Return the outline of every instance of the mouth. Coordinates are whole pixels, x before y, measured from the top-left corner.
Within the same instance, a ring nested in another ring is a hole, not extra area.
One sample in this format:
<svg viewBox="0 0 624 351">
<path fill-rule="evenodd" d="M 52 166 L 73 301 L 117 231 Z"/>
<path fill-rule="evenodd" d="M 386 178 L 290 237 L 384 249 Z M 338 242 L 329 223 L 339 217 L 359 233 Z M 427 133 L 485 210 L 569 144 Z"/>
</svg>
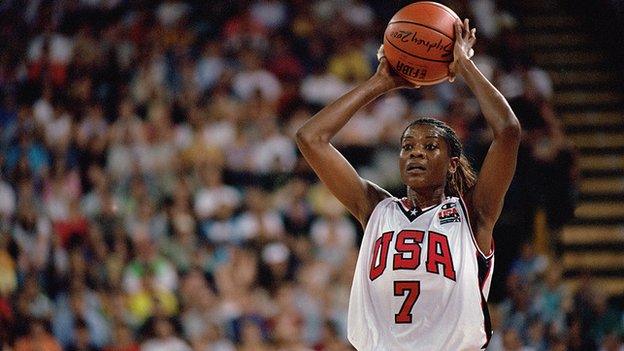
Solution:
<svg viewBox="0 0 624 351">
<path fill-rule="evenodd" d="M 421 174 L 425 172 L 426 172 L 426 167 L 422 166 L 424 165 L 414 164 L 408 164 L 406 168 L 406 172 L 409 174 Z"/>
</svg>

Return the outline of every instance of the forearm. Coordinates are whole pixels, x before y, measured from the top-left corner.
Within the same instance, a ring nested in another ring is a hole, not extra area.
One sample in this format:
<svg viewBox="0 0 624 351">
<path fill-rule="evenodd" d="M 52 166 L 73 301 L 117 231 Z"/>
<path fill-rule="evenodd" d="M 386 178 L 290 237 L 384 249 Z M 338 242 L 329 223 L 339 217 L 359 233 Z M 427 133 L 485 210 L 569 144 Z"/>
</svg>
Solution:
<svg viewBox="0 0 624 351">
<path fill-rule="evenodd" d="M 327 106 L 320 111 L 303 125 L 297 133 L 298 140 L 301 140 L 329 142 L 333 137 L 350 119 L 358 110 L 392 88 L 389 82 L 374 76 L 367 81 L 358 85 L 350 91 Z"/>
<path fill-rule="evenodd" d="M 471 60 L 458 60 L 458 70 L 477 99 L 483 114 L 488 124 L 493 130 L 495 138 L 511 132 L 519 134 L 520 125 L 514 113 L 506 100 L 503 96 L 482 74 Z"/>
</svg>

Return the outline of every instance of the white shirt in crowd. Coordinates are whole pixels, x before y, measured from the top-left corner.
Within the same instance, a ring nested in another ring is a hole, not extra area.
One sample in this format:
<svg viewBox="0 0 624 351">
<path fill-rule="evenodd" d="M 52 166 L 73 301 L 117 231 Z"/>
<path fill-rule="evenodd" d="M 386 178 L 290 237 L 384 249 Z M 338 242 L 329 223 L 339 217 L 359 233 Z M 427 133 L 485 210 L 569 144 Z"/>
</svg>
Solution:
<svg viewBox="0 0 624 351">
<path fill-rule="evenodd" d="M 213 188 L 201 188 L 196 194 L 194 206 L 195 212 L 200 219 L 204 219 L 213 216 L 220 207 L 223 206 L 235 207 L 240 203 L 241 197 L 238 191 L 233 187 L 225 185 Z"/>
<path fill-rule="evenodd" d="M 174 336 L 172 336 L 165 339 L 155 339 L 149 340 L 142 344 L 140 350 L 143 351 L 192 351 L 189 345 L 180 339 Z"/>
<path fill-rule="evenodd" d="M 239 73 L 234 77 L 232 86 L 235 93 L 244 100 L 250 99 L 258 90 L 263 98 L 271 102 L 276 101 L 281 95 L 282 91 L 282 87 L 278 79 L 271 73 L 263 69 L 259 69 L 252 71 L 243 71 Z"/>
</svg>

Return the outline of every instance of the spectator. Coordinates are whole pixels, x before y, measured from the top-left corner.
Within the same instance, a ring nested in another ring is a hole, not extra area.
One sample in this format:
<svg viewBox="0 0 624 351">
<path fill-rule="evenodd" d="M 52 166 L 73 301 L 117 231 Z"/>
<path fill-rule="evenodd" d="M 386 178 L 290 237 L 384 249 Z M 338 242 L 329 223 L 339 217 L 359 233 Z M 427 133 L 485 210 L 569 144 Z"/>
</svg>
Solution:
<svg viewBox="0 0 624 351">
<path fill-rule="evenodd" d="M 510 275 L 508 280 L 509 288 L 509 298 L 504 301 L 501 305 L 501 313 L 505 322 L 503 328 L 511 330 L 519 337 L 523 340 L 527 337 L 528 328 L 530 319 L 532 316 L 532 311 L 530 310 L 531 296 L 531 289 L 526 282 L 517 276 L 513 275 Z M 506 336 L 503 336 L 503 340 L 505 340 Z"/>
<path fill-rule="evenodd" d="M 28 51 L 28 75 L 31 80 L 48 80 L 56 86 L 60 87 L 66 84 L 68 66 L 72 57 L 73 45 L 73 41 L 61 33 L 55 32 L 51 24 L 44 32 L 32 39 L 29 44 Z"/>
<path fill-rule="evenodd" d="M 128 307 L 133 319 L 141 323 L 145 322 L 148 318 L 159 315 L 168 316 L 174 316 L 178 311 L 178 303 L 176 297 L 173 293 L 162 286 L 158 282 L 155 272 L 151 271 L 148 265 L 147 270 L 138 282 L 139 284 L 136 290 L 128 293 Z"/>
<path fill-rule="evenodd" d="M 169 319 L 158 317 L 150 321 L 152 337 L 149 338 L 141 344 L 140 349 L 142 351 L 191 351 L 190 346 L 176 335 L 172 322 Z"/>
<path fill-rule="evenodd" d="M 538 276 L 542 275 L 546 270 L 548 266 L 548 262 L 546 257 L 536 253 L 532 243 L 528 242 L 522 244 L 520 256 L 512 265 L 510 273 L 518 276 L 522 280 L 529 283 L 531 285 L 536 281 Z"/>
<path fill-rule="evenodd" d="M 18 264 L 23 272 L 27 272 L 31 269 L 37 270 L 41 270 L 47 258 L 52 232 L 52 227 L 48 218 L 37 213 L 33 203 L 24 199 L 18 206 L 15 224 L 13 228 L 13 238 L 19 249 L 20 257 L 18 260 Z"/>
<path fill-rule="evenodd" d="M 337 96 L 343 93 L 348 89 L 348 85 L 341 80 L 335 75 L 323 69 L 321 64 L 317 64 L 313 70 L 312 74 L 305 77 L 302 82 L 300 88 L 300 94 L 305 101 L 316 106 L 323 106 L 331 102 Z"/>
<path fill-rule="evenodd" d="M 369 78 L 372 72 L 369 64 L 359 47 L 353 41 L 346 41 L 336 46 L 335 54 L 329 58 L 328 67 L 329 72 L 343 81 L 343 82 L 352 84 Z"/>
<path fill-rule="evenodd" d="M 156 243 L 148 239 L 140 239 L 135 242 L 136 259 L 130 262 L 125 269 L 123 280 L 124 288 L 127 293 L 136 293 L 141 291 L 142 289 L 151 288 L 164 291 L 171 292 L 177 289 L 178 279 L 177 272 L 168 260 L 159 254 L 157 250 Z"/>
<path fill-rule="evenodd" d="M 320 351 L 346 351 L 351 349 L 340 337 L 338 333 L 337 327 L 333 321 L 327 320 L 324 324 L 323 334 L 323 338 L 321 342 L 313 349 Z"/>
<path fill-rule="evenodd" d="M 0 298 L 5 298 L 11 295 L 17 289 L 17 283 L 16 264 L 13 258 L 9 252 L 10 237 L 7 233 L 0 230 Z"/>
<path fill-rule="evenodd" d="M 222 176 L 222 170 L 208 167 L 202 170 L 202 186 L 197 192 L 195 199 L 194 209 L 196 215 L 200 220 L 209 219 L 215 215 L 218 209 L 225 207 L 232 210 L 238 207 L 240 203 L 240 195 L 236 189 L 223 183 Z"/>
<path fill-rule="evenodd" d="M 220 79 L 226 68 L 226 64 L 222 54 L 223 49 L 221 43 L 211 40 L 204 44 L 202 55 L 200 58 L 196 67 L 196 75 L 197 83 L 202 92 L 213 87 L 218 81 Z"/>
<path fill-rule="evenodd" d="M 45 323 L 41 320 L 33 320 L 30 325 L 30 331 L 27 335 L 18 339 L 15 343 L 14 351 L 33 351 L 38 350 L 61 351 L 62 349 L 58 342 L 46 329 Z"/>
<path fill-rule="evenodd" d="M 545 273 L 544 282 L 538 286 L 532 309 L 537 313 L 541 321 L 549 325 L 557 331 L 562 332 L 565 328 L 565 319 L 566 313 L 570 312 L 572 305 L 572 293 L 563 285 L 561 268 L 554 264 L 551 264 Z"/>
<path fill-rule="evenodd" d="M 239 350 L 244 351 L 268 351 L 273 349 L 263 338 L 261 329 L 253 320 L 247 319 L 243 321 L 241 328 L 241 337 Z"/>
<path fill-rule="evenodd" d="M 250 240 L 261 243 L 279 239 L 284 236 L 284 226 L 281 217 L 271 204 L 271 200 L 268 195 L 262 189 L 256 188 L 248 188 L 246 192 L 247 194 L 246 204 L 247 210 L 238 217 L 237 224 L 237 230 L 245 241 Z"/>
<path fill-rule="evenodd" d="M 589 334 L 593 339 L 596 345 L 600 345 L 603 339 L 614 333 L 618 332 L 618 328 L 621 328 L 622 317 L 622 313 L 620 313 L 608 302 L 607 297 L 603 292 L 598 291 L 594 294 L 592 303 L 593 315 L 591 326 L 589 332 Z"/>
<path fill-rule="evenodd" d="M 14 191 L 10 184 L 8 183 L 0 176 L 0 224 L 3 228 L 8 226 L 15 212 L 16 206 L 16 196 Z"/>
<path fill-rule="evenodd" d="M 509 329 L 504 332 L 503 343 L 504 351 L 535 351 L 534 348 L 523 345 L 515 329 Z"/>
<path fill-rule="evenodd" d="M 243 50 L 240 55 L 240 60 L 243 68 L 239 73 L 234 76 L 232 88 L 239 98 L 247 100 L 258 94 L 264 99 L 270 102 L 276 102 L 282 92 L 282 88 L 281 84 L 273 74 L 263 68 L 262 59 L 257 52 L 249 50 Z"/>
<path fill-rule="evenodd" d="M 48 171 L 50 160 L 50 153 L 35 137 L 32 132 L 24 131 L 17 136 L 17 142 L 11 145 L 8 150 L 6 156 L 6 168 L 8 172 L 15 179 L 19 179 L 26 176 L 32 175 L 38 178 L 43 176 Z"/>
<path fill-rule="evenodd" d="M 265 27 L 271 30 L 276 30 L 281 28 L 286 23 L 287 17 L 287 7 L 283 2 L 275 0 L 260 0 L 254 2 L 250 7 L 250 14 L 252 19 L 256 22 L 260 23 Z"/>
<path fill-rule="evenodd" d="M 354 244 L 356 240 L 356 229 L 353 223 L 341 213 L 326 211 L 313 222 L 310 231 L 312 241 L 318 249 L 318 258 L 322 261 L 330 263 L 335 266 L 341 266 L 342 262 L 345 258 L 345 254 Z"/>
<path fill-rule="evenodd" d="M 102 350 L 107 351 L 139 351 L 139 344 L 134 341 L 134 337 L 130 328 L 123 324 L 118 324 L 114 329 L 113 333 L 112 342 Z"/>
<path fill-rule="evenodd" d="M 622 337 L 613 333 L 606 335 L 603 339 L 603 341 L 599 350 L 600 351 L 620 351 L 624 350 L 624 345 L 622 341 Z"/>
<path fill-rule="evenodd" d="M 68 347 L 82 343 L 87 339 L 89 343 L 96 347 L 102 347 L 108 342 L 110 335 L 110 326 L 102 312 L 102 308 L 101 301 L 97 293 L 85 286 L 79 275 L 75 275 L 69 293 L 62 293 L 57 297 L 54 316 L 52 322 L 53 332 L 63 347 Z"/>
<path fill-rule="evenodd" d="M 76 321 L 74 331 L 75 338 L 73 343 L 67 348 L 70 351 L 100 351 L 101 349 L 92 343 L 90 333 L 87 324 L 84 320 L 80 319 Z"/>
<path fill-rule="evenodd" d="M 259 127 L 261 130 L 261 140 L 256 143 L 256 147 L 252 150 L 251 161 L 251 170 L 255 173 L 284 173 L 293 171 L 296 161 L 296 154 L 294 142 L 289 138 L 282 134 L 278 128 L 277 122 L 273 119 L 269 119 L 264 121 Z"/>
</svg>

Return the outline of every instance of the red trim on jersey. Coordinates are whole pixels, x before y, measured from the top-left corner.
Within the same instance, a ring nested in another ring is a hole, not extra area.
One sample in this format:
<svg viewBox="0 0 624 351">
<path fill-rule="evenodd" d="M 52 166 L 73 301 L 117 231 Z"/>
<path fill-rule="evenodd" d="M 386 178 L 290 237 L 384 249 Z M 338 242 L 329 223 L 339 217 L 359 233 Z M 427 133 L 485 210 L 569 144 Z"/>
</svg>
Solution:
<svg viewBox="0 0 624 351">
<path fill-rule="evenodd" d="M 485 272 L 483 277 L 481 277 L 480 271 L 478 275 L 479 285 L 482 292 L 485 283 L 493 270 L 492 260 L 491 257 L 487 259 L 483 257 L 479 256 L 481 254 L 477 253 L 478 267 L 481 271 L 481 267 L 480 262 L 483 262 Z"/>
<path fill-rule="evenodd" d="M 411 211 L 414 207 L 414 206 L 411 200 L 405 197 L 404 197 L 399 200 L 400 203 L 406 211 Z"/>
<path fill-rule="evenodd" d="M 474 245 L 477 251 L 481 256 L 487 260 L 491 259 L 493 257 L 494 253 L 494 239 L 492 238 L 490 251 L 487 255 L 482 252 L 477 243 L 475 237 L 474 232 L 473 232 L 469 213 L 466 206 L 465 202 L 461 196 L 460 195 L 459 199 L 462 210 L 464 213 L 466 217 L 468 224 L 471 238 Z"/>
<path fill-rule="evenodd" d="M 490 259 L 483 258 L 479 253 L 476 253 L 476 257 L 478 266 L 478 280 L 479 294 L 481 298 L 481 305 L 483 317 L 484 318 L 483 325 L 486 336 L 486 340 L 481 349 L 486 349 L 490 341 L 492 334 L 492 328 L 490 316 L 488 307 L 487 302 L 484 295 L 483 287 L 493 269 L 492 262 L 494 262 Z"/>
<path fill-rule="evenodd" d="M 489 309 L 486 301 L 482 293 L 481 294 L 481 305 L 484 318 L 484 328 L 486 336 L 486 341 L 482 347 L 481 349 L 486 349 L 488 346 L 490 342 L 493 333 L 489 311 Z"/>
<path fill-rule="evenodd" d="M 410 199 L 404 198 L 400 199 L 396 198 L 395 201 L 397 204 L 398 209 L 402 212 L 409 221 L 412 222 L 417 218 L 423 214 L 427 212 L 440 206 L 440 204 L 431 206 L 427 208 L 423 209 L 416 207 Z"/>
<path fill-rule="evenodd" d="M 483 292 L 483 288 L 485 283 L 488 279 L 490 275 L 490 274 L 493 270 L 491 266 L 492 266 L 491 263 L 493 261 L 489 260 L 488 261 L 488 262 L 486 274 L 481 284 L 481 289 Z"/>
</svg>

